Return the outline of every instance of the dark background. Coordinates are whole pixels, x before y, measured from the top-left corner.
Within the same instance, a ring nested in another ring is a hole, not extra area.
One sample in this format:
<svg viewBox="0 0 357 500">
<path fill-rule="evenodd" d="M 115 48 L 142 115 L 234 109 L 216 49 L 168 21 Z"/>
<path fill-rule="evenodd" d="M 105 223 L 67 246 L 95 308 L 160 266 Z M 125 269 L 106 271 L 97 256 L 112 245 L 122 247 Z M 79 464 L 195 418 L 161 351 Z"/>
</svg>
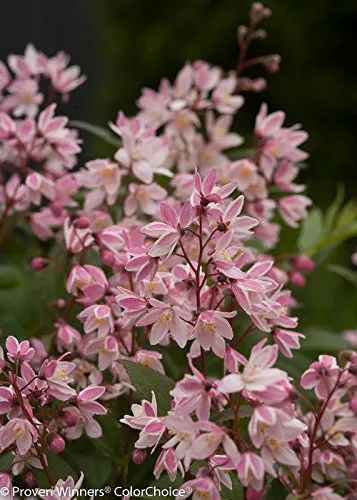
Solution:
<svg viewBox="0 0 357 500">
<path fill-rule="evenodd" d="M 166 76 L 172 79 L 187 60 L 204 59 L 228 69 L 234 67 L 237 56 L 236 31 L 238 24 L 246 23 L 250 1 L 242 0 L 111 0 L 15 0 L 3 3 L 0 21 L 0 57 L 4 62 L 8 53 L 22 53 L 29 41 L 50 56 L 60 49 L 70 53 L 73 64 L 79 64 L 88 78 L 85 85 L 73 93 L 70 102 L 60 110 L 74 118 L 105 126 L 121 109 L 130 114 L 135 112 L 134 104 L 143 85 L 156 88 L 161 77 Z M 348 199 L 356 195 L 357 119 L 357 42 L 356 38 L 357 0 L 337 2 L 330 0 L 271 0 L 265 4 L 273 10 L 273 16 L 263 24 L 269 33 L 268 40 L 256 42 L 252 53 L 279 53 L 282 57 L 281 72 L 268 76 L 269 88 L 261 94 L 248 97 L 246 106 L 238 115 L 237 126 L 241 133 L 249 133 L 256 113 L 262 100 L 267 101 L 271 110 L 283 109 L 287 114 L 289 124 L 300 122 L 310 135 L 306 148 L 311 156 L 308 169 L 302 176 L 308 187 L 308 195 L 324 210 L 334 198 L 338 182 L 345 185 Z M 335 331 L 357 326 L 355 316 L 357 293 L 354 287 L 326 270 L 326 262 L 313 273 L 306 289 L 297 293 L 304 307 L 300 312 L 303 326 L 309 324 Z M 113 153 L 104 143 L 87 135 L 84 158 Z M 333 261 L 348 266 L 357 241 L 350 241 L 332 256 Z"/>
</svg>

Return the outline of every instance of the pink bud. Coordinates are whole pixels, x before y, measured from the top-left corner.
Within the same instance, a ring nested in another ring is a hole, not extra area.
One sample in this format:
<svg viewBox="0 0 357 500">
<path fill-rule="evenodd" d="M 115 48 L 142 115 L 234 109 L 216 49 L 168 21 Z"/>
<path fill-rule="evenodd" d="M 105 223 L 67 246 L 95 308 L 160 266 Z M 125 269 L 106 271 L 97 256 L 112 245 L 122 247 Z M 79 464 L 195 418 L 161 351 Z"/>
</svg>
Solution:
<svg viewBox="0 0 357 500">
<path fill-rule="evenodd" d="M 73 426 L 77 425 L 78 419 L 78 418 L 75 414 L 67 412 L 65 414 L 65 420 L 69 427 L 73 427 Z"/>
<path fill-rule="evenodd" d="M 348 471 L 349 475 L 354 479 L 357 479 L 357 463 L 352 463 L 347 466 Z"/>
<path fill-rule="evenodd" d="M 37 481 L 35 476 L 33 472 L 31 471 L 26 471 L 25 475 L 24 475 L 26 483 L 31 487 L 35 487 L 37 485 Z"/>
<path fill-rule="evenodd" d="M 350 407 L 353 412 L 357 415 L 357 396 L 353 398 L 350 402 Z"/>
<path fill-rule="evenodd" d="M 84 217 L 81 217 L 74 222 L 74 227 L 78 229 L 85 229 L 89 227 L 90 226 L 90 222 L 88 218 Z"/>
<path fill-rule="evenodd" d="M 105 264 L 110 267 L 114 265 L 115 263 L 115 257 L 113 253 L 109 250 L 104 250 L 101 255 L 104 263 Z"/>
<path fill-rule="evenodd" d="M 296 257 L 293 262 L 294 267 L 298 270 L 301 271 L 311 272 L 315 267 L 315 263 L 310 257 L 303 255 Z"/>
<path fill-rule="evenodd" d="M 290 282 L 295 286 L 301 288 L 305 286 L 306 281 L 304 276 L 300 273 L 296 271 L 295 271 L 291 273 L 290 278 Z"/>
<path fill-rule="evenodd" d="M 35 257 L 31 262 L 31 266 L 33 270 L 39 271 L 45 269 L 50 264 L 50 260 L 42 257 Z"/>
<path fill-rule="evenodd" d="M 51 204 L 50 208 L 53 214 L 53 215 L 58 216 L 62 215 L 63 207 L 60 203 L 56 202 L 55 202 Z"/>
<path fill-rule="evenodd" d="M 60 453 L 64 450 L 66 445 L 64 440 L 59 434 L 55 434 L 51 439 L 50 444 L 51 451 L 55 453 Z"/>
<path fill-rule="evenodd" d="M 66 303 L 66 301 L 64 299 L 60 298 L 61 299 L 57 299 L 56 304 L 56 305 L 59 309 L 63 309 L 65 307 Z"/>
<path fill-rule="evenodd" d="M 135 449 L 133 453 L 132 458 L 133 462 L 138 465 L 142 464 L 146 460 L 146 456 L 147 454 L 146 449 Z"/>
<path fill-rule="evenodd" d="M 353 253 L 351 257 L 351 262 L 352 260 L 353 265 L 357 266 L 357 252 Z"/>
</svg>

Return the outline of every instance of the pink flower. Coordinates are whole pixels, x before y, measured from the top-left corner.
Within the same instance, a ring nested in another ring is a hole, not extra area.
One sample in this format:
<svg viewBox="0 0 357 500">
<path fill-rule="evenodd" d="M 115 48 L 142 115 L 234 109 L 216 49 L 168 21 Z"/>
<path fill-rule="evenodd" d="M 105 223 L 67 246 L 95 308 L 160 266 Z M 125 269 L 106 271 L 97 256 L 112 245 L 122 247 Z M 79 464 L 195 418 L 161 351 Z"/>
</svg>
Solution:
<svg viewBox="0 0 357 500">
<path fill-rule="evenodd" d="M 246 487 L 250 486 L 256 491 L 260 491 L 263 486 L 264 475 L 265 473 L 263 460 L 257 455 L 251 452 L 246 452 L 241 455 L 239 462 L 237 466 L 237 472 L 240 480 L 242 484 Z"/>
<path fill-rule="evenodd" d="M 40 205 L 41 201 L 41 197 L 44 196 L 50 200 L 54 200 L 56 196 L 56 188 L 54 182 L 49 179 L 41 174 L 35 172 L 28 175 L 26 179 L 26 184 L 29 189 L 30 199 L 35 205 Z"/>
<path fill-rule="evenodd" d="M 163 355 L 159 352 L 140 349 L 135 352 L 134 360 L 139 363 L 163 374 L 165 373 L 164 368 L 161 361 Z"/>
<path fill-rule="evenodd" d="M 166 190 L 157 183 L 153 183 L 149 185 L 143 185 L 132 183 L 130 183 L 128 187 L 129 193 L 125 200 L 124 207 L 125 215 L 130 216 L 136 212 L 138 208 L 145 214 L 154 216 L 158 211 L 158 201 L 162 201 L 167 195 Z"/>
<path fill-rule="evenodd" d="M 221 444 L 225 453 L 235 466 L 238 461 L 240 456 L 235 443 L 223 429 L 217 425 L 211 422 L 199 421 L 196 425 L 199 430 L 203 431 L 192 443 L 192 448 L 191 455 L 193 459 L 199 460 L 206 459 L 214 454 L 214 453 Z"/>
<path fill-rule="evenodd" d="M 174 450 L 171 448 L 162 450 L 155 464 L 154 471 L 154 475 L 157 480 L 165 470 L 168 475 L 171 481 L 175 481 L 177 474 L 177 469 L 179 469 L 183 477 L 184 473 L 181 463 L 176 458 Z"/>
<path fill-rule="evenodd" d="M 285 221 L 288 225 L 295 228 L 298 227 L 298 222 L 307 218 L 308 216 L 307 207 L 311 205 L 311 200 L 305 196 L 299 195 L 295 195 L 291 196 L 286 196 L 281 198 L 278 203 L 278 207 L 281 215 Z"/>
<path fill-rule="evenodd" d="M 73 378 L 71 375 L 76 366 L 74 363 L 65 361 L 50 360 L 46 359 L 43 363 L 39 371 L 38 375 L 41 379 L 46 381 L 48 386 L 48 393 L 61 401 L 66 401 L 76 395 L 76 391 L 67 384 L 73 382 Z"/>
<path fill-rule="evenodd" d="M 195 327 L 193 331 L 196 337 L 196 339 L 192 347 L 193 349 L 196 343 L 207 351 L 211 350 L 219 357 L 223 358 L 225 354 L 226 344 L 225 339 L 229 340 L 233 338 L 233 330 L 226 318 L 233 318 L 236 314 L 236 312 L 211 311 L 206 311 L 200 314 Z"/>
<path fill-rule="evenodd" d="M 102 338 L 114 331 L 114 323 L 112 314 L 110 306 L 104 305 L 91 305 L 78 314 L 78 318 L 84 323 L 84 329 L 85 333 L 89 333 L 97 330 L 98 337 Z"/>
<path fill-rule="evenodd" d="M 282 380 L 286 379 L 287 375 L 284 371 L 272 367 L 276 362 L 278 354 L 278 347 L 269 345 L 264 347 L 264 342 L 259 342 L 252 350 L 249 360 L 245 366 L 242 373 L 235 373 L 225 376 L 217 385 L 218 390 L 224 393 L 238 392 L 244 389 L 257 392 L 265 390 L 268 386 L 273 385 Z"/>
<path fill-rule="evenodd" d="M 72 135 L 70 130 L 66 128 L 68 118 L 61 116 L 54 117 L 54 113 L 56 108 L 56 104 L 51 104 L 39 115 L 38 124 L 38 130 L 41 135 L 50 145 L 53 151 L 55 151 L 65 166 L 69 168 L 73 167 L 72 157 L 81 151 L 77 141 Z"/>
<path fill-rule="evenodd" d="M 19 343 L 15 337 L 9 336 L 6 341 L 7 352 L 9 360 L 13 362 L 18 361 L 22 362 L 26 361 L 30 361 L 33 357 L 35 353 L 34 349 L 30 345 L 29 341 L 25 340 Z"/>
<path fill-rule="evenodd" d="M 2 102 L 3 109 L 7 110 L 11 109 L 14 116 L 19 117 L 23 115 L 33 117 L 37 114 L 39 105 L 43 102 L 43 96 L 39 91 L 38 82 L 34 79 L 29 78 L 27 79 L 16 79 L 6 89 L 12 94 L 6 97 Z"/>
<path fill-rule="evenodd" d="M 57 327 L 57 347 L 60 352 L 66 351 L 70 351 L 74 349 L 80 345 L 82 338 L 80 333 L 74 328 L 66 323 L 59 322 L 54 325 Z"/>
<path fill-rule="evenodd" d="M 189 321 L 191 318 L 191 314 L 181 309 L 177 306 L 170 306 L 151 297 L 148 302 L 152 307 L 147 313 L 136 322 L 136 326 L 142 326 L 153 325 L 149 336 L 151 345 L 155 345 L 166 340 L 167 340 L 169 333 L 181 348 L 185 346 L 189 335 L 188 326 L 184 320 Z"/>
<path fill-rule="evenodd" d="M 201 474 L 202 476 L 184 483 L 180 488 L 188 492 L 182 496 L 177 496 L 175 500 L 183 499 L 187 498 L 193 494 L 193 499 L 203 498 L 206 500 L 220 500 L 221 496 L 220 495 L 217 487 L 213 480 L 209 476 Z"/>
<path fill-rule="evenodd" d="M 18 450 L 21 455 L 25 455 L 30 449 L 33 443 L 33 442 L 37 440 L 37 431 L 35 426 L 26 419 L 16 418 L 12 418 L 5 426 L 0 429 L 0 448 L 1 452 L 6 449 L 14 443 Z"/>
<path fill-rule="evenodd" d="M 232 177 L 238 182 L 238 186 L 239 190 L 244 192 L 248 187 L 257 182 L 257 166 L 253 162 L 248 159 L 242 159 L 244 160 L 239 160 L 232 163 L 229 168 L 229 173 L 230 171 Z"/>
<path fill-rule="evenodd" d="M 60 479 L 56 484 L 51 491 L 46 492 L 44 495 L 39 494 L 40 498 L 44 500 L 72 500 L 77 493 L 81 486 L 84 478 L 84 474 L 82 472 L 79 479 L 75 484 L 75 481 L 70 475 L 66 480 Z M 42 489 L 39 493 L 43 493 Z"/>
<path fill-rule="evenodd" d="M 220 404 L 223 408 L 223 400 L 222 396 L 217 389 L 217 386 L 215 382 L 206 378 L 193 365 L 190 361 L 190 365 L 194 375 L 186 375 L 183 379 L 176 383 L 175 387 L 170 393 L 175 399 L 176 406 L 179 408 L 181 413 L 188 414 L 195 412 L 199 420 L 209 420 L 210 411 L 212 402 L 213 401 Z"/>
<path fill-rule="evenodd" d="M 63 228 L 65 241 L 67 250 L 73 253 L 79 253 L 85 248 L 91 245 L 94 240 L 90 228 L 82 229 L 77 228 L 71 223 L 69 218 L 66 218 L 64 222 Z"/>
<path fill-rule="evenodd" d="M 220 187 L 215 186 L 217 179 L 217 173 L 215 169 L 210 169 L 209 173 L 202 179 L 197 170 L 195 171 L 194 178 L 194 190 L 191 196 L 191 202 L 193 206 L 206 208 L 210 203 L 220 203 L 234 191 L 238 185 L 235 181 Z"/>
<path fill-rule="evenodd" d="M 88 356 L 92 356 L 98 353 L 98 368 L 102 371 L 108 368 L 115 361 L 119 358 L 119 348 L 117 339 L 112 335 L 108 334 L 106 337 L 97 339 L 97 338 L 90 339 L 83 349 L 84 354 Z"/>
<path fill-rule="evenodd" d="M 84 389 L 77 394 L 76 402 L 77 406 L 81 412 L 90 415 L 106 415 L 107 411 L 104 406 L 103 406 L 95 400 L 103 395 L 105 391 L 105 387 L 92 385 L 89 385 Z"/>
<path fill-rule="evenodd" d="M 154 391 L 152 391 L 152 401 L 143 400 L 140 405 L 135 403 L 131 407 L 133 415 L 126 415 L 119 421 L 126 424 L 135 429 L 143 430 L 146 424 L 157 417 L 157 406 L 156 397 Z"/>
<path fill-rule="evenodd" d="M 334 386 L 340 371 L 335 357 L 328 355 L 320 355 L 317 362 L 313 362 L 310 366 L 310 368 L 303 373 L 300 383 L 304 389 L 310 389 L 314 388 L 317 396 L 322 399 L 326 398 Z"/>
<path fill-rule="evenodd" d="M 232 114 L 242 107 L 244 103 L 244 98 L 239 95 L 233 95 L 236 89 L 237 83 L 237 77 L 232 73 L 226 78 L 221 80 L 215 89 L 212 94 L 212 101 L 216 108 L 219 113 L 225 113 Z"/>
<path fill-rule="evenodd" d="M 154 130 L 146 129 L 142 120 L 138 117 L 131 119 L 127 119 L 123 113 L 120 112 L 116 125 L 110 124 L 112 130 L 122 138 L 123 146 L 116 152 L 115 157 L 116 161 L 125 168 L 130 169 L 136 177 L 144 183 L 149 184 L 153 182 L 154 174 L 160 174 L 172 177 L 171 173 L 164 165 L 169 152 L 168 141 L 163 137 L 156 137 Z"/>
<path fill-rule="evenodd" d="M 160 257 L 164 256 L 168 257 L 171 255 L 184 232 L 185 228 L 189 226 L 192 220 L 192 211 L 189 201 L 186 201 L 179 213 L 170 205 L 166 202 L 160 202 L 160 208 L 163 222 L 153 222 L 143 227 L 140 231 L 149 236 L 158 238 L 149 252 L 150 257 Z"/>
<path fill-rule="evenodd" d="M 92 210 L 101 205 L 105 199 L 108 205 L 113 205 L 116 201 L 121 181 L 121 172 L 117 164 L 106 159 L 97 159 L 86 163 L 86 170 L 83 169 L 78 172 L 77 179 L 81 185 L 90 190 L 86 197 L 84 207 L 85 210 Z"/>
<path fill-rule="evenodd" d="M 293 357 L 291 350 L 300 348 L 300 342 L 299 338 L 305 338 L 304 334 L 290 330 L 283 329 L 279 328 L 274 328 L 272 332 L 275 343 L 278 345 L 280 352 L 289 358 Z"/>
<path fill-rule="evenodd" d="M 103 297 L 108 286 L 108 282 L 104 273 L 99 267 L 87 264 L 83 266 L 75 266 L 71 269 L 66 287 L 67 292 L 77 296 L 79 290 L 83 293 L 83 297 L 77 299 L 78 302 L 87 305 L 94 303 Z"/>
<path fill-rule="evenodd" d="M 41 73 L 40 54 L 35 48 L 32 44 L 28 44 L 25 49 L 25 52 L 23 56 L 16 55 L 10 54 L 8 58 L 8 63 L 13 72 L 19 77 L 24 78 L 31 76 L 35 76 Z"/>
<path fill-rule="evenodd" d="M 73 66 L 67 67 L 71 58 L 63 52 L 58 52 L 54 57 L 43 60 L 45 73 L 51 80 L 52 85 L 55 90 L 63 95 L 63 96 L 66 101 L 68 97 L 68 93 L 84 83 L 86 79 L 85 75 L 80 75 L 80 70 L 79 66 Z"/>
</svg>

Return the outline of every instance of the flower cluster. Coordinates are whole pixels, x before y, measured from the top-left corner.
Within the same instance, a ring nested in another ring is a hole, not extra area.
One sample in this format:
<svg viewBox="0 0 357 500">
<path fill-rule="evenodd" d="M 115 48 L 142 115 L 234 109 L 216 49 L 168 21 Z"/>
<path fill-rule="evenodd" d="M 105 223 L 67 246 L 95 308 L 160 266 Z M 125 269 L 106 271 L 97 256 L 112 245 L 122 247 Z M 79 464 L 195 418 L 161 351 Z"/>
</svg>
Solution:
<svg viewBox="0 0 357 500">
<path fill-rule="evenodd" d="M 247 67 L 262 63 L 271 73 L 278 69 L 279 57 L 274 54 L 246 60 L 249 43 L 266 35 L 257 25 L 271 13 L 261 3 L 254 3 L 250 11 L 250 25 L 238 28 L 240 52 L 236 70 L 228 73 L 201 60 L 186 64 L 172 83 L 163 79 L 158 90 L 144 89 L 138 100 L 138 115 L 127 118 L 122 111 L 110 126 L 121 142 L 111 158 L 98 158 L 74 169 L 80 142 L 76 130 L 68 129 L 68 118 L 55 115 L 55 102 L 41 109 L 45 98 L 39 89 L 40 76 L 50 81 L 51 100 L 59 93 L 64 97 L 84 81 L 77 67 L 67 67 L 68 59 L 62 52 L 50 59 L 28 46 L 24 56 L 10 56 L 9 65 L 16 77 L 12 80 L 4 64 L 0 68 L 3 96 L 0 102 L 0 155 L 2 162 L 0 193 L 0 242 L 22 215 L 36 237 L 65 251 L 67 259 L 63 294 L 52 307 L 55 317 L 48 349 L 40 339 L 19 341 L 8 336 L 5 353 L 0 352 L 0 454 L 13 454 L 11 473 L 36 482 L 31 473 L 36 468 L 44 469 L 50 486 L 56 485 L 47 466 L 46 452 L 62 453 L 68 440 L 79 439 L 84 433 L 95 440 L 103 432 L 95 416 L 105 414 L 110 401 L 121 396 L 132 398 L 136 390 L 124 366 L 128 361 L 148 367 L 164 376 L 165 352 L 171 349 L 184 352 L 187 364 L 183 378 L 178 377 L 170 393 L 171 409 L 163 413 L 157 403 L 154 389 L 151 400 L 133 404 L 121 422 L 140 432 L 132 454 L 134 463 L 144 463 L 148 449 L 157 454 L 154 472 L 156 479 L 165 472 L 172 482 L 179 473 L 195 498 L 219 499 L 221 487 L 231 488 L 234 474 L 250 500 L 264 498 L 273 477 L 280 481 L 291 495 L 319 500 L 343 498 L 338 490 L 354 498 L 356 473 L 357 437 L 357 360 L 354 352 L 343 352 L 339 360 L 323 354 L 301 377 L 302 388 L 315 391 L 316 404 L 296 388 L 287 372 L 277 367 L 279 356 L 291 358 L 305 336 L 296 330 L 299 322 L 293 311 L 296 304 L 288 285 L 304 286 L 306 276 L 315 266 L 309 256 L 285 254 L 276 260 L 268 251 L 277 244 L 281 227 L 286 224 L 294 228 L 307 217 L 311 200 L 303 194 L 305 187 L 295 182 L 307 154 L 299 148 L 308 136 L 298 125 L 284 126 L 285 114 L 281 111 L 270 113 L 263 103 L 255 120 L 251 148 L 239 149 L 245 139 L 230 128 L 244 101 L 243 93 L 263 90 L 266 81 L 241 76 Z M 32 259 L 34 272 L 59 265 L 49 254 Z M 0 486 L 11 484 L 10 470 L 0 474 Z M 65 483 L 75 484 L 71 476 Z"/>
</svg>

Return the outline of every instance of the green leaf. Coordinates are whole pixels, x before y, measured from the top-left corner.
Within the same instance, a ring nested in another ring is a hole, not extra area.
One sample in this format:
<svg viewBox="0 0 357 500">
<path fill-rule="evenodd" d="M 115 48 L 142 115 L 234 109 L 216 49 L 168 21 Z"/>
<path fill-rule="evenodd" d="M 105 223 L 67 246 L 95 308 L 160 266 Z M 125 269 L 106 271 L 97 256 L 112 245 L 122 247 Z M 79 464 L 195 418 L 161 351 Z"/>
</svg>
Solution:
<svg viewBox="0 0 357 500">
<path fill-rule="evenodd" d="M 152 395 L 152 391 L 154 391 L 157 401 L 159 415 L 165 415 L 170 410 L 172 398 L 169 393 L 175 387 L 175 382 L 170 378 L 146 366 L 127 360 L 123 360 L 122 363 L 126 370 L 130 378 L 132 383 L 136 390 L 136 394 L 139 400 L 145 399 L 151 401 Z"/>
<path fill-rule="evenodd" d="M 325 216 L 324 230 L 326 234 L 331 231 L 335 224 L 337 216 L 342 206 L 344 198 L 345 192 L 343 185 L 339 185 L 337 191 L 336 197 L 328 209 Z"/>
<path fill-rule="evenodd" d="M 10 468 L 14 458 L 14 456 L 8 453 L 7 454 L 0 456 L 0 471 L 3 472 L 7 471 Z"/>
<path fill-rule="evenodd" d="M 49 453 L 47 455 L 48 469 L 53 480 L 55 485 L 59 479 L 65 479 L 69 476 L 76 478 L 77 476 L 71 466 L 61 457 L 55 454 Z M 49 487 L 48 481 L 45 474 L 43 470 L 34 470 L 35 475 L 39 486 L 45 488 Z"/>
<path fill-rule="evenodd" d="M 124 450 L 124 441 L 125 437 L 123 433 L 127 431 L 127 428 L 124 432 L 124 427 L 110 415 L 106 415 L 106 416 L 98 418 L 98 421 L 101 426 L 103 431 L 103 435 L 99 438 L 91 440 L 91 444 L 101 452 L 103 456 L 115 459 L 123 456 Z"/>
<path fill-rule="evenodd" d="M 14 266 L 6 265 L 0 265 L 0 289 L 4 289 L 13 288 L 20 285 L 22 280 L 21 279 L 21 274 L 20 269 Z"/>
<path fill-rule="evenodd" d="M 108 130 L 106 128 L 96 125 L 81 121 L 71 121 L 70 124 L 72 126 L 81 129 L 94 135 L 102 139 L 108 143 L 114 146 L 119 147 L 121 146 L 121 141 Z"/>
<path fill-rule="evenodd" d="M 302 341 L 301 346 L 302 346 L 301 351 L 313 350 L 320 351 L 323 346 L 323 351 L 329 351 L 327 352 L 335 351 L 339 351 L 350 348 L 350 346 L 343 338 L 340 333 L 336 333 L 317 328 L 313 328 L 305 331 L 306 339 Z"/>
<path fill-rule="evenodd" d="M 352 284 L 356 286 L 357 286 L 357 272 L 345 267 L 336 265 L 330 265 L 328 268 L 330 271 L 336 274 L 350 282 Z"/>
<path fill-rule="evenodd" d="M 301 253 L 305 253 L 317 243 L 322 235 L 323 231 L 323 216 L 321 210 L 317 208 L 312 208 L 309 218 L 304 221 L 299 235 L 298 242 L 298 248 Z"/>
<path fill-rule="evenodd" d="M 244 500 L 244 489 L 241 483 L 240 483 L 235 475 L 231 475 L 233 476 L 230 476 L 232 481 L 232 490 L 230 490 L 224 486 L 222 486 L 221 493 L 220 491 L 221 500 Z"/>
<path fill-rule="evenodd" d="M 234 417 L 234 413 L 232 408 L 227 408 L 221 412 L 217 415 L 215 415 L 212 419 L 213 422 L 218 423 L 222 423 L 228 420 L 232 420 Z M 252 413 L 252 408 L 248 405 L 242 405 L 239 409 L 238 414 L 239 418 L 246 418 L 250 417 Z"/>
<path fill-rule="evenodd" d="M 113 470 L 114 463 L 109 459 L 101 456 L 100 459 L 93 459 L 93 456 L 83 454 L 71 451 L 66 458 L 78 472 L 83 472 L 86 484 L 94 488 L 99 488 L 106 484 Z"/>
</svg>

